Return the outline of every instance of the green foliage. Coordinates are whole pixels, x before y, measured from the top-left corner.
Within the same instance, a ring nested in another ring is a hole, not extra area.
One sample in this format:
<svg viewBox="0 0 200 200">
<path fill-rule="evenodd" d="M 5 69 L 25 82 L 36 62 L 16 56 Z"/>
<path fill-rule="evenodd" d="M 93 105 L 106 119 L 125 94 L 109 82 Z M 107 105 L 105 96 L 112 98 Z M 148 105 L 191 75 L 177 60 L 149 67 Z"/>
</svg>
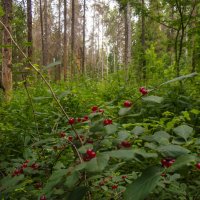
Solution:
<svg viewBox="0 0 200 200">
<path fill-rule="evenodd" d="M 135 83 L 126 83 L 123 87 L 123 82 L 109 79 L 101 83 L 91 80 L 84 79 L 80 82 L 62 83 L 53 86 L 60 101 L 70 117 L 81 118 L 89 116 L 88 120 L 74 123 L 75 132 L 68 123 L 66 117 L 62 115 L 59 108 L 50 94 L 49 90 L 41 83 L 28 86 L 32 101 L 28 97 L 25 89 L 17 89 L 14 93 L 14 98 L 10 104 L 4 104 L 1 100 L 0 119 L 0 128 L 1 132 L 0 141 L 1 161 L 0 168 L 1 174 L 0 189 L 3 194 L 9 194 L 9 198 L 14 199 L 20 197 L 28 199 L 36 199 L 45 194 L 48 199 L 85 199 L 90 195 L 92 199 L 156 199 L 159 193 L 162 199 L 168 198 L 172 199 L 175 194 L 184 198 L 198 194 L 196 187 L 199 177 L 199 172 L 195 165 L 199 160 L 199 148 L 200 140 L 198 134 L 199 128 L 199 103 L 195 100 L 196 94 L 191 95 L 191 91 L 187 84 L 194 88 L 193 82 L 185 81 L 189 78 L 194 78 L 192 74 L 166 82 L 158 89 L 151 86 L 148 96 L 141 96 Z M 162 166 L 161 159 L 175 159 L 174 163 L 169 168 Z M 17 169 L 21 169 L 24 164 L 25 160 L 30 160 L 20 175 L 13 175 Z M 104 113 L 91 111 L 91 107 L 96 105 L 104 109 Z M 94 157 L 88 159 L 87 152 L 90 148 L 96 153 Z M 128 99 L 134 104 L 130 107 L 125 108 L 123 102 Z M 183 95 L 178 85 L 179 80 L 184 80 L 182 86 L 185 90 Z M 104 119 L 112 119 L 112 124 L 104 125 Z M 82 145 L 78 138 L 77 134 L 82 138 Z M 66 134 L 61 137 L 61 131 Z M 67 140 L 72 136 L 72 141 Z"/>
</svg>

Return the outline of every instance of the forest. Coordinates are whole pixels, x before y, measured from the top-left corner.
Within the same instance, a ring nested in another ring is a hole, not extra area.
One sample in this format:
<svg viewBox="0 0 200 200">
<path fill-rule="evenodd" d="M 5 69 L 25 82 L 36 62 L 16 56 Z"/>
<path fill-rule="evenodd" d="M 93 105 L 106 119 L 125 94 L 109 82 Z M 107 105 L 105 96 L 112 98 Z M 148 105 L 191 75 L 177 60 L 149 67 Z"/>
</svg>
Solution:
<svg viewBox="0 0 200 200">
<path fill-rule="evenodd" d="M 173 200 L 200 200 L 200 41 L 200 0 L 0 0 L 0 122 L 0 200 Z"/>
</svg>

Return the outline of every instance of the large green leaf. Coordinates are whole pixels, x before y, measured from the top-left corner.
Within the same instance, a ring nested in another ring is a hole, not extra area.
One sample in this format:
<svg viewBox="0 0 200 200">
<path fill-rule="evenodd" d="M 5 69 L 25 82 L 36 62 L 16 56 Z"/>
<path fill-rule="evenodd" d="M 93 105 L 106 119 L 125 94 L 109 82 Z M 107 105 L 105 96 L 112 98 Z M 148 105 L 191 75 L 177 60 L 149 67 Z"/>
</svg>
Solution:
<svg viewBox="0 0 200 200">
<path fill-rule="evenodd" d="M 117 129 L 117 126 L 112 124 L 105 126 L 105 131 L 107 135 L 108 133 L 108 135 L 116 133 Z"/>
<path fill-rule="evenodd" d="M 79 172 L 75 171 L 73 172 L 72 173 L 72 174 L 67 177 L 65 183 L 64 184 L 67 188 L 71 188 L 75 186 L 75 185 L 78 181 L 80 177 L 78 176 L 80 175 Z"/>
<path fill-rule="evenodd" d="M 60 169 L 53 172 L 53 173 L 48 180 L 48 181 L 45 186 L 43 190 L 43 192 L 44 194 L 51 193 L 53 188 L 60 182 L 61 182 L 62 178 L 67 174 L 67 169 Z"/>
<path fill-rule="evenodd" d="M 142 98 L 142 100 L 147 102 L 160 103 L 158 104 L 162 103 L 163 99 L 164 101 L 163 97 L 156 96 L 150 95 L 152 96 L 147 96 Z"/>
<path fill-rule="evenodd" d="M 187 141 L 187 139 L 191 136 L 193 132 L 193 128 L 189 127 L 191 126 L 185 125 L 181 125 L 173 129 L 173 130 L 176 134 L 177 135 L 183 138 L 184 138 L 185 141 Z"/>
<path fill-rule="evenodd" d="M 170 145 L 164 145 L 157 148 L 158 151 L 164 156 L 169 157 L 173 157 L 175 158 L 184 154 L 186 154 L 190 152 L 189 150 L 185 148 L 178 145 L 168 144 Z"/>
<path fill-rule="evenodd" d="M 122 108 L 120 109 L 118 114 L 120 115 L 118 116 L 122 116 L 125 115 L 129 113 L 131 109 L 131 107 L 127 108 Z"/>
<path fill-rule="evenodd" d="M 100 172 L 104 170 L 108 163 L 109 159 L 109 155 L 105 154 L 98 154 L 97 157 L 94 158 L 87 162 L 84 163 L 86 163 L 85 165 L 85 169 L 90 172 Z"/>
<path fill-rule="evenodd" d="M 84 186 L 80 187 L 75 188 L 75 190 L 71 192 L 67 199 L 68 200 L 82 200 L 86 194 L 88 190 L 88 188 Z"/>
<path fill-rule="evenodd" d="M 116 150 L 108 152 L 108 155 L 111 157 L 121 159 L 133 159 L 135 156 L 135 151 L 133 150 Z"/>
<path fill-rule="evenodd" d="M 124 194 L 124 199 L 127 200 L 141 200 L 145 199 L 148 195 L 157 185 L 161 177 L 161 172 L 160 168 L 156 167 L 150 167 L 145 170 L 140 177 L 136 179 L 133 183 L 128 186 Z"/>
<path fill-rule="evenodd" d="M 143 132 L 144 134 L 145 129 L 144 128 L 140 126 L 136 126 L 131 132 L 132 133 L 138 135 L 142 134 Z"/>
<path fill-rule="evenodd" d="M 191 163 L 195 163 L 196 159 L 197 158 L 193 155 L 189 154 L 185 154 L 177 158 L 175 162 L 173 164 L 169 169 L 169 171 L 173 171 L 178 169 L 184 166 L 187 166 L 191 164 Z"/>
</svg>

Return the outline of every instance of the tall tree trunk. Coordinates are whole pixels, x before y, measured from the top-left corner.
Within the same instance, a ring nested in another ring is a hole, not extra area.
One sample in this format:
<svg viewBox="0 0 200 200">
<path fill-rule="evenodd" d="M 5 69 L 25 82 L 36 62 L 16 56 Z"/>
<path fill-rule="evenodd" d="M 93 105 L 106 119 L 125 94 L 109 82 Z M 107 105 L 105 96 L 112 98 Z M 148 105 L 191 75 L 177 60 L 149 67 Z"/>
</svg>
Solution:
<svg viewBox="0 0 200 200">
<path fill-rule="evenodd" d="M 27 0 L 27 21 L 28 35 L 28 39 L 27 37 L 29 45 L 28 48 L 28 57 L 31 62 L 32 59 L 33 50 L 32 45 L 32 37 L 33 39 L 32 34 L 32 2 L 31 0 Z"/>
<path fill-rule="evenodd" d="M 48 6 L 47 0 L 44 0 L 44 65 L 46 66 L 48 63 L 48 10 L 47 6 Z"/>
<path fill-rule="evenodd" d="M 66 81 L 67 75 L 67 0 L 64 0 L 64 48 L 63 59 L 64 77 L 64 81 Z"/>
<path fill-rule="evenodd" d="M 60 61 L 61 59 L 61 0 L 59 0 L 58 3 L 58 16 L 59 14 L 58 18 L 59 16 L 58 27 L 58 38 L 57 43 L 58 41 L 58 48 L 57 57 Z M 55 69 L 55 79 L 56 81 L 60 81 L 61 79 L 61 65 L 59 64 Z"/>
<path fill-rule="evenodd" d="M 71 76 L 72 78 L 75 74 L 75 65 L 74 67 L 75 61 L 75 0 L 71 0 L 71 7 L 72 11 L 71 9 L 72 14 L 71 21 Z"/>
<path fill-rule="evenodd" d="M 3 45 L 2 50 L 2 84 L 4 89 L 5 97 L 5 101 L 9 102 L 11 100 L 12 94 L 12 47 L 11 49 L 12 42 L 11 38 L 6 29 L 3 30 L 3 34 L 2 45 Z M 4 11 L 3 22 L 6 27 L 11 34 L 12 32 L 11 22 L 12 18 L 12 0 L 2 0 L 2 6 Z"/>
<path fill-rule="evenodd" d="M 146 66 L 145 51 L 146 50 L 145 43 L 145 18 L 144 11 L 142 11 L 142 20 L 141 24 L 142 22 L 141 27 L 141 42 L 142 50 L 141 61 L 143 74 L 143 78 L 145 81 L 146 77 Z M 142 6 L 143 10 L 145 8 L 145 4 L 144 0 L 142 0 Z"/>
<path fill-rule="evenodd" d="M 127 79 L 128 71 L 128 66 L 131 60 L 131 12 L 130 3 L 128 2 L 125 9 L 125 59 L 126 73 L 126 77 Z"/>
<path fill-rule="evenodd" d="M 86 72 L 85 65 L 85 36 L 86 22 L 86 0 L 84 0 L 83 4 L 84 2 L 83 9 L 83 42 L 82 57 L 82 73 L 84 74 Z"/>
<path fill-rule="evenodd" d="M 44 38 L 44 31 L 43 16 L 43 11 L 42 0 L 40 0 L 40 18 L 41 32 L 42 47 L 42 65 L 45 65 L 45 53 Z"/>
</svg>

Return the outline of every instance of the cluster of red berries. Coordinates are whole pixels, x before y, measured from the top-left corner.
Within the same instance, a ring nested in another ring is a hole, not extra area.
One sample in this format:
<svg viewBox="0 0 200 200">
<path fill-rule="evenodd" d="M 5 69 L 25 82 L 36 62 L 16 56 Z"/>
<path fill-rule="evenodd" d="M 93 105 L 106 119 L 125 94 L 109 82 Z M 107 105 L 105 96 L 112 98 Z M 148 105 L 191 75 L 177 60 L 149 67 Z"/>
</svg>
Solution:
<svg viewBox="0 0 200 200">
<path fill-rule="evenodd" d="M 103 122 L 105 126 L 108 125 L 112 124 L 112 120 L 110 119 L 105 119 Z"/>
<path fill-rule="evenodd" d="M 84 161 L 89 161 L 94 158 L 96 157 L 96 153 L 91 149 L 88 149 L 85 156 L 83 158 Z"/>
<path fill-rule="evenodd" d="M 148 94 L 148 90 L 144 87 L 140 87 L 140 89 L 139 90 L 142 95 L 144 95 Z"/>
<path fill-rule="evenodd" d="M 70 118 L 68 121 L 69 124 L 72 125 L 76 123 L 76 122 L 80 123 L 81 122 L 85 122 L 89 120 L 89 117 L 87 115 L 82 118 L 78 118 L 76 119 L 74 118 Z"/>
<path fill-rule="evenodd" d="M 90 109 L 95 113 L 95 112 L 104 113 L 104 110 L 99 108 L 98 106 L 94 106 Z"/>
<path fill-rule="evenodd" d="M 131 147 L 131 143 L 127 141 L 122 141 L 121 144 L 122 147 L 129 148 Z"/>
<path fill-rule="evenodd" d="M 132 102 L 127 100 L 124 102 L 124 107 L 131 107 L 132 106 Z"/>
<path fill-rule="evenodd" d="M 28 166 L 28 162 L 29 164 L 30 160 L 26 160 L 18 169 L 15 169 L 12 175 L 13 176 L 17 176 L 23 173 L 25 168 L 29 167 Z M 33 163 L 30 167 L 34 170 L 39 168 L 39 165 L 35 163 Z"/>
<path fill-rule="evenodd" d="M 166 159 L 162 159 L 161 162 L 162 166 L 165 167 L 169 168 L 175 161 L 175 159 L 169 158 L 164 158 Z"/>
</svg>

